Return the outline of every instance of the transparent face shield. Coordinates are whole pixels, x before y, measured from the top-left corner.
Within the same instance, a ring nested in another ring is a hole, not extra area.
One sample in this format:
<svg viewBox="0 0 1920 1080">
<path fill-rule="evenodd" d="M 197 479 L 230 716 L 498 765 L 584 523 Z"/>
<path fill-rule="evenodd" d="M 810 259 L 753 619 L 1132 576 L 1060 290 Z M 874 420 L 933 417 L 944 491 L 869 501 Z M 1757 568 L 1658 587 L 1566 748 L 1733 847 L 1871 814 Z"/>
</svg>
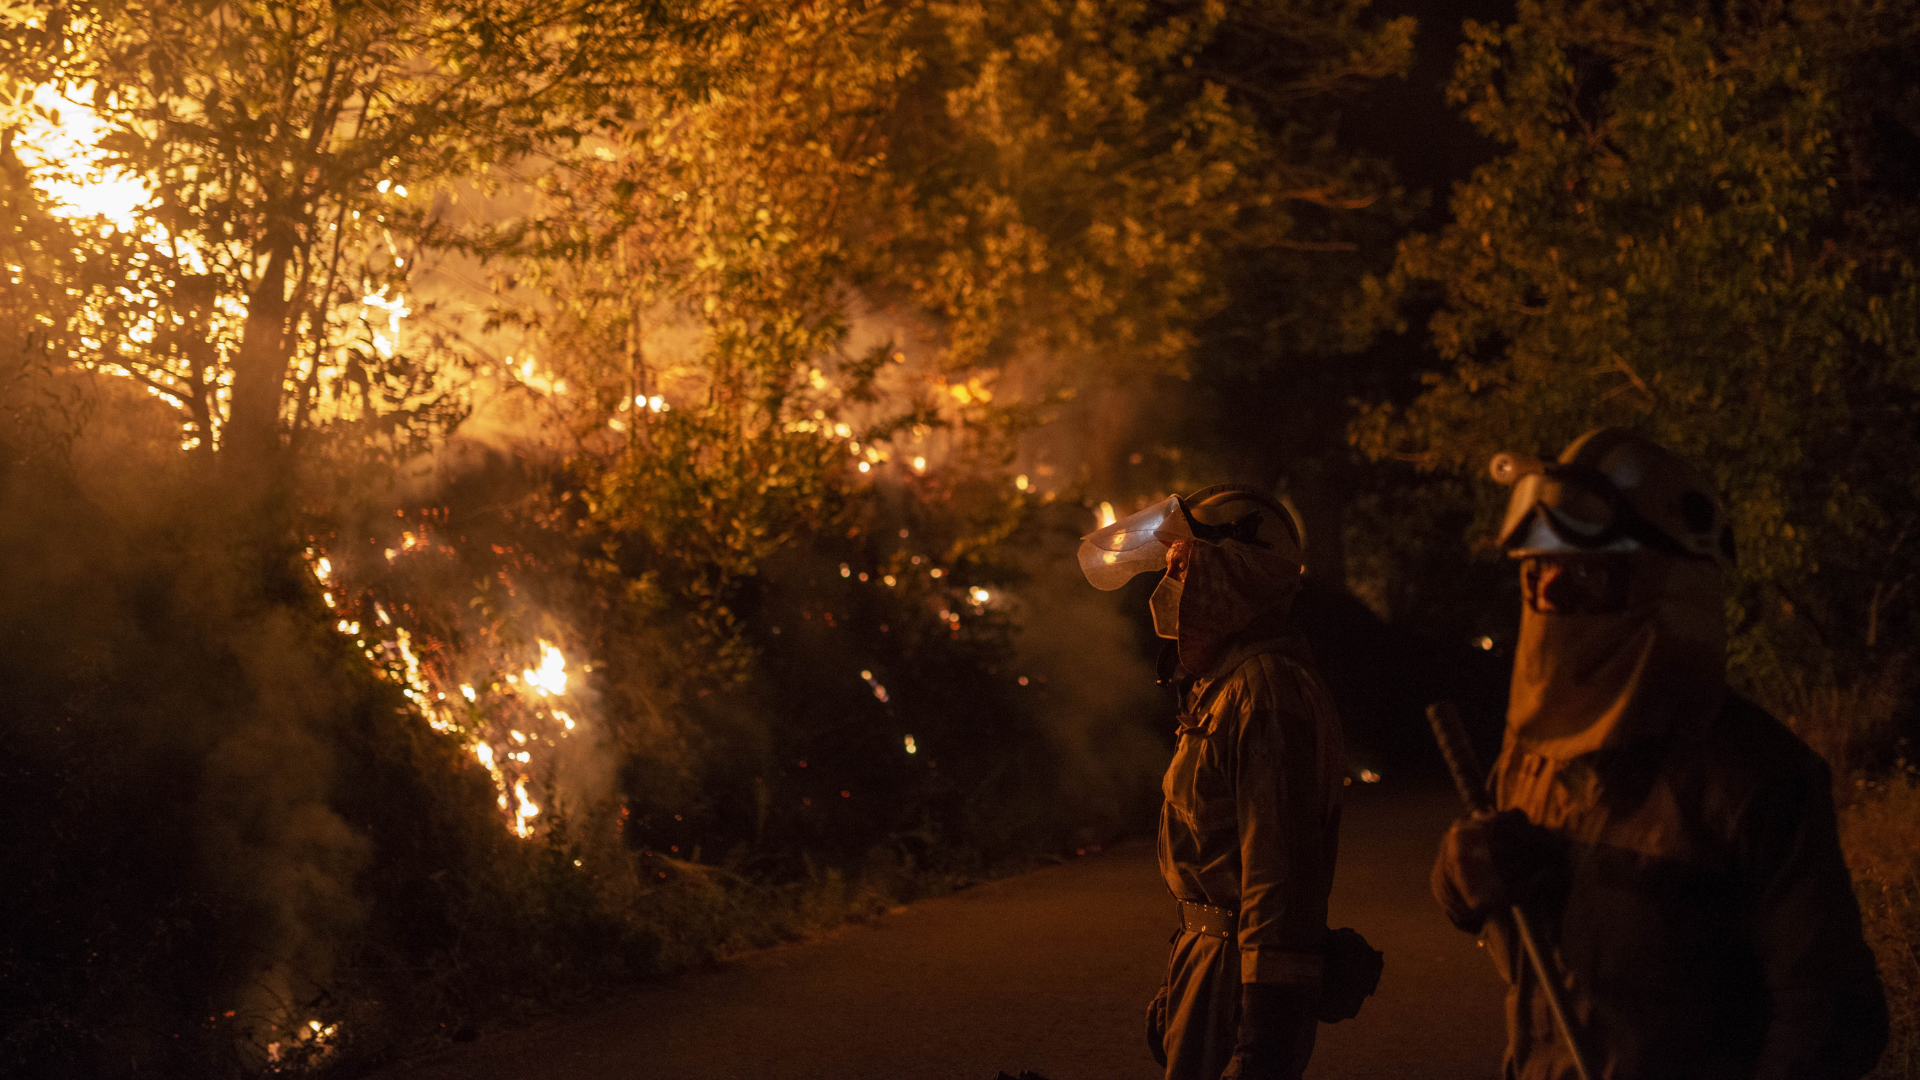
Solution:
<svg viewBox="0 0 1920 1080">
<path fill-rule="evenodd" d="M 1172 543 L 1195 538 L 1189 519 L 1177 495 L 1164 500 L 1083 537 L 1078 553 L 1081 570 L 1095 588 L 1105 591 L 1117 590 L 1136 574 L 1165 570 L 1168 550 Z"/>
</svg>

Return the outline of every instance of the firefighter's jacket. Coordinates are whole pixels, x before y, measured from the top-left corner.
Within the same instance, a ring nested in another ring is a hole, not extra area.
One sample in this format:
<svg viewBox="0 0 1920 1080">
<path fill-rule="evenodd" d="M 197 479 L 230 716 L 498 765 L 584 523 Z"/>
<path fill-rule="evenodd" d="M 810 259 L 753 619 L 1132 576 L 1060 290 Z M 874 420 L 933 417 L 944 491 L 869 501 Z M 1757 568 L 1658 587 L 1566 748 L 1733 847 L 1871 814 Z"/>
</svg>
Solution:
<svg viewBox="0 0 1920 1080">
<path fill-rule="evenodd" d="M 1838 841 L 1829 768 L 1774 717 L 1730 694 L 1716 715 L 1663 738 L 1559 761 L 1507 747 L 1489 779 L 1498 809 L 1517 809 L 1564 841 L 1564 856 L 1531 901 L 1542 946 L 1556 958 L 1595 1080 L 1853 1080 L 1870 1070 L 1886 1039 L 1886 1007 Z M 1575 1075 L 1531 968 L 1499 921 L 1488 923 L 1488 942 L 1508 981 L 1508 1080 L 1561 1080 Z"/>
<path fill-rule="evenodd" d="M 1320 953 L 1336 851 L 1344 753 L 1339 720 L 1302 639 L 1278 621 L 1266 620 L 1249 627 L 1212 667 L 1183 692 L 1178 746 L 1164 780 L 1158 848 L 1160 869 L 1175 899 L 1236 912 L 1240 980 L 1319 989 Z"/>
</svg>

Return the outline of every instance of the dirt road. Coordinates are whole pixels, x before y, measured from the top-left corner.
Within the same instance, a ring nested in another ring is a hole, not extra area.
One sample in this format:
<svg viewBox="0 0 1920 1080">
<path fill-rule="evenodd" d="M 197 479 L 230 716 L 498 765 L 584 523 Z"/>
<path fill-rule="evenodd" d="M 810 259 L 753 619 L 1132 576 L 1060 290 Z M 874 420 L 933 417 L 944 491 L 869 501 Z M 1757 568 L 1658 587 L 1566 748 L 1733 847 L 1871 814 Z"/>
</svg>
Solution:
<svg viewBox="0 0 1920 1080">
<path fill-rule="evenodd" d="M 1146 843 L 1133 843 L 1069 863 L 925 902 L 820 941 L 760 953 L 716 970 L 637 990 L 586 1013 L 495 1036 L 378 1074 L 379 1080 L 991 1080 L 1001 1071 L 1033 1070 L 1052 1080 L 1150 1080 L 1158 1074 L 1143 1045 L 1143 1006 L 1160 981 L 1173 914 Z M 1502 1033 L 1499 980 L 1472 940 L 1446 926 L 1428 895 L 1426 881 L 1435 841 L 1458 804 L 1441 788 L 1407 790 L 1385 785 L 1350 789 L 1332 923 L 1359 927 L 1388 957 L 1381 989 L 1357 1020 L 1323 1028 L 1309 1077 L 1399 1080 L 1476 1080 L 1497 1076 Z"/>
</svg>

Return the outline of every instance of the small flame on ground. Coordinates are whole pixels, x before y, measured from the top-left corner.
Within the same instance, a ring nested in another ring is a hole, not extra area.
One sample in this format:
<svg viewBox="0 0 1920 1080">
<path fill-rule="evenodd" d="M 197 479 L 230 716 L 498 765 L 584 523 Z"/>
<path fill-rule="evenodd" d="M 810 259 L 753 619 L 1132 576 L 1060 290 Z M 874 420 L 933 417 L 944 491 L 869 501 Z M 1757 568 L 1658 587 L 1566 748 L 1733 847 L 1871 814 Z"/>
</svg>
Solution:
<svg viewBox="0 0 1920 1080">
<path fill-rule="evenodd" d="M 533 832 L 531 820 L 540 813 L 539 807 L 532 802 L 527 793 L 525 779 L 516 780 L 514 788 L 514 795 L 516 802 L 514 831 L 523 838 L 529 837 Z"/>
</svg>

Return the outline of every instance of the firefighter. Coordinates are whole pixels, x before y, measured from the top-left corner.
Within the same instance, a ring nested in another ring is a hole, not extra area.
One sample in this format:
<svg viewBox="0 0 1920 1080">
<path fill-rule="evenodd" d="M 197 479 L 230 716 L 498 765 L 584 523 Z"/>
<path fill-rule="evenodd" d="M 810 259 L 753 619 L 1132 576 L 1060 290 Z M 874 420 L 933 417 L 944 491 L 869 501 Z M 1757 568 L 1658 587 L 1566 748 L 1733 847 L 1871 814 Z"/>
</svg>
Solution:
<svg viewBox="0 0 1920 1080">
<path fill-rule="evenodd" d="M 1252 488 L 1223 485 L 1166 501 L 1088 536 L 1081 546 L 1081 565 L 1092 585 L 1111 591 L 1139 572 L 1166 571 L 1150 602 L 1155 631 L 1172 645 L 1168 666 L 1179 697 L 1178 746 L 1164 780 L 1158 851 L 1160 869 L 1176 901 L 1180 920 L 1164 985 L 1149 1011 L 1149 1039 L 1170 1080 L 1296 1080 L 1313 1050 L 1322 983 L 1322 950 L 1337 839 L 1343 758 L 1341 726 L 1303 641 L 1286 617 L 1302 575 L 1302 546 L 1297 524 L 1283 506 Z"/>
<path fill-rule="evenodd" d="M 1870 1071 L 1887 1039 L 1887 1011 L 1838 842 L 1829 768 L 1778 720 L 1725 687 L 1725 593 L 1735 547 L 1719 501 L 1704 478 L 1678 456 L 1626 429 L 1602 429 L 1583 435 L 1551 465 L 1503 454 L 1493 460 L 1494 477 L 1514 487 L 1497 542 L 1519 562 L 1523 604 L 1503 749 L 1488 779 L 1494 812 L 1457 821 L 1444 837 L 1432 877 L 1435 896 L 1455 926 L 1484 936 L 1508 983 L 1505 1076 L 1511 1080 L 1558 1080 L 1576 1075 L 1533 970 L 1521 959 L 1502 913 L 1517 902 L 1526 913 L 1568 1007 L 1572 1031 L 1594 1080 L 1808 1080 L 1851 1080 Z"/>
</svg>

